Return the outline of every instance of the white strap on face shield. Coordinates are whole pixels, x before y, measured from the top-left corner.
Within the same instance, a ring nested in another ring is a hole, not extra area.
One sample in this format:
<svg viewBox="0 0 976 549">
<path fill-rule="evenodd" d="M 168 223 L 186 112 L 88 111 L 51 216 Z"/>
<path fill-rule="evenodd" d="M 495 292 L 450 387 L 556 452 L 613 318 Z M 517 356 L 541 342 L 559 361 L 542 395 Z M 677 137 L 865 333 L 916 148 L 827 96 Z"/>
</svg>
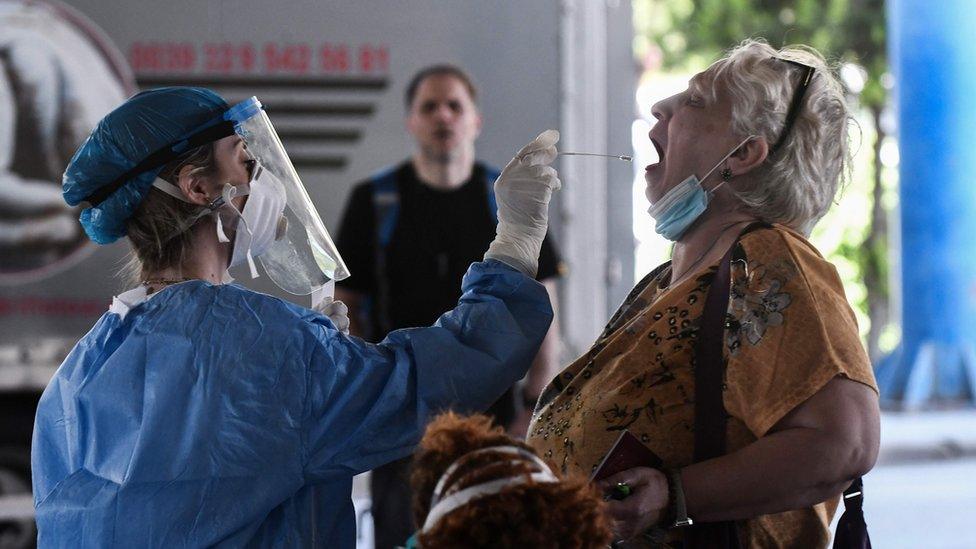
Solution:
<svg viewBox="0 0 976 549">
<path fill-rule="evenodd" d="M 335 285 L 335 280 L 330 280 L 323 285 L 313 290 L 311 294 L 311 308 L 315 310 L 319 309 L 320 305 L 330 303 L 334 301 Z"/>
<path fill-rule="evenodd" d="M 441 476 L 432 495 L 431 506 L 421 531 L 425 532 L 434 527 L 442 517 L 478 498 L 496 494 L 510 487 L 531 483 L 556 483 L 560 480 L 555 476 L 547 464 L 530 452 L 517 446 L 495 446 L 477 450 L 464 455 L 449 466 Z M 539 470 L 529 474 L 521 474 L 490 481 L 463 489 L 442 499 L 443 492 L 449 479 L 462 464 L 473 456 L 486 453 L 495 453 L 506 454 L 517 457 L 504 463 L 512 464 L 532 462 Z"/>
<path fill-rule="evenodd" d="M 161 178 L 158 177 L 153 181 L 152 186 L 167 194 L 172 197 L 184 202 L 190 203 L 189 202 L 180 189 L 176 186 Z"/>
</svg>

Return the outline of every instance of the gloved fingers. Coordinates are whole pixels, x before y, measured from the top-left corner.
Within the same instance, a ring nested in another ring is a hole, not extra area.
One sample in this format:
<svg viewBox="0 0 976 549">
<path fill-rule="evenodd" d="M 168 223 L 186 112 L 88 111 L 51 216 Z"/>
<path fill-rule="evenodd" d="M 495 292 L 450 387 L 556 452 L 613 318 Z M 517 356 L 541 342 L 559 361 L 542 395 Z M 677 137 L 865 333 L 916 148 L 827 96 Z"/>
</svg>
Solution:
<svg viewBox="0 0 976 549">
<path fill-rule="evenodd" d="M 517 155 L 513 157 L 503 169 L 499 178 L 496 182 L 502 179 L 506 174 L 510 173 L 514 169 L 518 169 L 521 165 L 521 158 Z"/>
<path fill-rule="evenodd" d="M 337 329 L 339 331 L 346 335 L 350 334 L 349 333 L 350 322 L 347 316 L 342 316 L 338 317 L 330 317 Z"/>
<path fill-rule="evenodd" d="M 532 178 L 539 181 L 554 190 L 560 188 L 560 183 L 558 173 L 555 168 L 545 165 L 538 166 L 532 166 L 527 168 L 528 172 Z"/>
<path fill-rule="evenodd" d="M 348 308 L 342 301 L 334 300 L 327 303 L 322 303 L 319 307 L 319 312 L 327 316 L 338 315 L 344 315 L 348 314 Z"/>
<path fill-rule="evenodd" d="M 559 130 L 549 129 L 544 131 L 537 136 L 519 152 L 522 154 L 530 152 L 534 150 L 546 148 L 555 145 L 560 140 L 560 135 Z"/>
<path fill-rule="evenodd" d="M 324 296 L 321 301 L 317 303 L 313 302 L 312 309 L 317 312 L 324 315 L 328 316 L 328 309 L 330 305 L 333 301 L 333 298 L 328 296 Z"/>
<path fill-rule="evenodd" d="M 553 167 L 546 165 L 537 165 L 535 166 L 530 166 L 526 168 L 527 173 L 534 179 L 547 180 L 553 179 L 558 177 L 558 173 Z"/>
<path fill-rule="evenodd" d="M 555 146 L 555 144 L 559 141 L 560 135 L 557 130 L 550 129 L 541 133 L 527 145 L 520 149 L 516 156 L 521 158 L 533 152 Z"/>
<path fill-rule="evenodd" d="M 515 155 L 502 171 L 502 175 L 499 179 L 504 179 L 510 176 L 514 170 L 520 170 L 529 167 L 549 165 L 558 155 L 558 152 L 554 146 L 543 149 L 532 151 L 523 156 Z"/>
<path fill-rule="evenodd" d="M 334 300 L 327 303 L 323 302 L 315 309 L 330 319 L 339 331 L 348 335 L 350 322 L 348 318 L 348 307 L 341 301 Z"/>
<path fill-rule="evenodd" d="M 553 162 L 558 155 L 557 147 L 553 146 L 550 146 L 545 148 L 532 151 L 525 154 L 520 157 L 521 164 L 525 166 L 533 166 L 549 164 Z"/>
</svg>

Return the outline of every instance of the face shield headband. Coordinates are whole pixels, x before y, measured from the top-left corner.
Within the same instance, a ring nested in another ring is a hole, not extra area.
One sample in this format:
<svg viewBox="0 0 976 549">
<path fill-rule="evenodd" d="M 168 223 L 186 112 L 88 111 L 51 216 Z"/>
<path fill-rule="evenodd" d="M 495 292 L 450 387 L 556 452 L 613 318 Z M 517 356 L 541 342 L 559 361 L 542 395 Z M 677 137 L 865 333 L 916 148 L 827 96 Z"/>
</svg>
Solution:
<svg viewBox="0 0 976 549">
<path fill-rule="evenodd" d="M 218 119 L 206 125 L 186 138 L 157 150 L 111 183 L 91 194 L 86 200 L 93 206 L 98 205 L 138 174 L 158 169 L 192 149 L 234 134 L 238 135 L 263 171 L 264 178 L 251 182 L 250 190 L 225 188 L 220 197 L 204 208 L 200 217 L 209 213 L 217 215 L 218 237 L 221 242 L 229 242 L 217 211 L 230 203 L 232 198 L 248 192 L 255 193 L 255 185 L 269 185 L 269 189 L 261 189 L 260 195 L 274 197 L 277 205 L 279 196 L 282 205 L 281 218 L 275 225 L 279 230 L 262 254 L 254 253 L 273 282 L 283 290 L 294 295 L 312 295 L 313 305 L 327 298 L 335 281 L 347 278 L 350 274 L 261 104 L 255 96 L 231 107 Z M 153 185 L 169 194 L 182 199 L 182 192 L 158 177 Z M 252 274 L 256 274 L 252 257 L 247 253 Z M 254 242 L 255 236 L 249 229 L 249 241 Z M 247 214 L 236 212 L 243 219 Z"/>
<path fill-rule="evenodd" d="M 140 174 L 149 171 L 159 169 L 176 159 L 184 153 L 198 147 L 211 143 L 235 133 L 233 122 L 222 118 L 207 124 L 187 137 L 178 141 L 165 146 L 152 153 L 135 166 L 118 177 L 110 183 L 100 188 L 83 200 L 93 206 L 98 206 L 130 180 Z"/>
<path fill-rule="evenodd" d="M 461 456 L 446 469 L 440 478 L 432 494 L 431 506 L 420 532 L 426 532 L 433 528 L 444 516 L 476 499 L 497 494 L 510 487 L 531 483 L 555 483 L 559 481 L 547 464 L 537 456 L 522 448 L 515 446 L 494 446 L 477 450 Z M 490 453 L 509 455 L 508 464 L 530 463 L 535 471 L 497 479 L 471 486 L 445 496 L 449 481 L 457 470 L 473 457 Z"/>
</svg>

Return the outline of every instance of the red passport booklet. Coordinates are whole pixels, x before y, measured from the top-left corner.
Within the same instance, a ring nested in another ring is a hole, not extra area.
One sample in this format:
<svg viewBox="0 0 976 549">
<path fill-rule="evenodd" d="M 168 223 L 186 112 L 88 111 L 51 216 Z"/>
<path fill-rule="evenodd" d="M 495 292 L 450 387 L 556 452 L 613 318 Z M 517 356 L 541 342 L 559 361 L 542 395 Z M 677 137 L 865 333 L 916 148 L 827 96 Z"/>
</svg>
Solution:
<svg viewBox="0 0 976 549">
<path fill-rule="evenodd" d="M 625 430 L 621 434 L 590 477 L 590 481 L 598 481 L 631 468 L 638 467 L 646 467 L 661 469 L 663 465 L 662 459 L 642 443 L 636 436 Z"/>
</svg>

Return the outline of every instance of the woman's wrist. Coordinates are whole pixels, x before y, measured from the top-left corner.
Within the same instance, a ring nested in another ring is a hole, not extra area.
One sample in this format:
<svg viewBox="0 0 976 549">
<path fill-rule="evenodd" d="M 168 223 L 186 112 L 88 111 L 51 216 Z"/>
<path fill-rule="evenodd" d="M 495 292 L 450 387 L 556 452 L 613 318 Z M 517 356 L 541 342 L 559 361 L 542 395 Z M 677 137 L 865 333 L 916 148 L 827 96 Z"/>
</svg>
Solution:
<svg viewBox="0 0 976 549">
<path fill-rule="evenodd" d="M 676 511 L 675 507 L 674 484 L 672 480 L 672 471 L 669 469 L 663 469 L 662 472 L 665 476 L 667 484 L 667 503 L 661 514 L 658 522 L 655 528 L 666 529 L 670 529 L 675 521 Z"/>
<path fill-rule="evenodd" d="M 652 469 L 660 481 L 658 489 L 652 492 L 664 497 L 664 501 L 651 505 L 658 510 L 657 516 L 657 520 L 650 525 L 643 533 L 644 540 L 650 542 L 654 547 L 663 544 L 666 540 L 668 536 L 667 531 L 674 525 L 674 498 L 672 494 L 672 482 L 670 478 L 670 470 L 664 469 Z"/>
<path fill-rule="evenodd" d="M 658 524 L 665 528 L 679 528 L 693 525 L 693 519 L 688 516 L 680 469 L 673 469 L 665 472 L 668 480 L 668 502 L 666 512 L 662 514 L 662 521 Z"/>
</svg>

